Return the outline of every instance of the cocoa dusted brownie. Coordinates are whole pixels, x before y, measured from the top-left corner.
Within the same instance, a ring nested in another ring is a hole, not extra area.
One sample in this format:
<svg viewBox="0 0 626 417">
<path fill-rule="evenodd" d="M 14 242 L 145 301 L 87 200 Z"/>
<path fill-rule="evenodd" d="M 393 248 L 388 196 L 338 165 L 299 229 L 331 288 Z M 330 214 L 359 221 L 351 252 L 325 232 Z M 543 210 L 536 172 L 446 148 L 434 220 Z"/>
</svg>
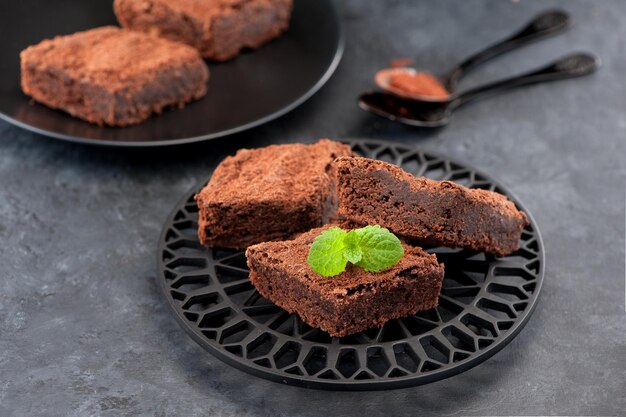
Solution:
<svg viewBox="0 0 626 417">
<path fill-rule="evenodd" d="M 340 337 L 382 325 L 391 319 L 408 316 L 418 311 L 436 307 L 444 275 L 444 265 L 439 263 L 434 255 L 428 254 L 420 248 L 404 245 L 404 254 L 396 264 L 387 270 L 376 273 L 368 272 L 350 263 L 345 272 L 333 277 L 324 277 L 313 271 L 307 262 L 309 249 L 315 238 L 329 226 L 312 230 L 299 236 L 293 240 L 261 243 L 248 248 L 246 252 L 251 281 L 259 293 L 287 311 L 296 313 L 309 325 L 327 331 L 330 335 Z"/>
<path fill-rule="evenodd" d="M 288 27 L 291 14 L 293 0 L 114 0 L 114 9 L 118 20 L 123 27 L 146 32 L 189 44 L 199 50 L 203 57 L 218 61 L 223 61 L 235 57 L 243 48 L 256 48 L 280 36 Z"/>
<path fill-rule="evenodd" d="M 199 237 L 202 244 L 211 247 L 244 248 L 252 244 L 269 240 L 283 239 L 326 223 L 334 215 L 337 204 L 336 191 L 328 172 L 331 162 L 337 157 L 353 154 L 349 146 L 325 138 L 312 145 L 298 144 L 274 145 L 257 149 L 243 149 L 221 162 L 214 172 L 207 186 L 195 197 L 199 208 Z"/>
<path fill-rule="evenodd" d="M 418 178 L 392 164 L 381 161 L 358 157 L 341 157 L 333 163 L 333 174 L 336 178 L 339 200 L 338 215 L 358 224 L 378 224 L 401 236 L 444 246 L 460 247 L 502 255 L 506 255 L 518 249 L 522 230 L 529 223 L 526 215 L 517 209 L 514 204 L 501 194 L 480 189 L 469 189 L 450 181 L 437 181 L 422 177 Z"/>
<path fill-rule="evenodd" d="M 63 110 L 72 115 L 98 125 L 125 126 L 139 123 L 170 106 L 182 107 L 186 103 L 204 96 L 207 88 L 208 68 L 196 50 L 186 45 L 140 33 L 107 26 L 46 40 L 21 52 L 21 85 L 24 92 L 35 100 L 52 108 Z"/>
</svg>

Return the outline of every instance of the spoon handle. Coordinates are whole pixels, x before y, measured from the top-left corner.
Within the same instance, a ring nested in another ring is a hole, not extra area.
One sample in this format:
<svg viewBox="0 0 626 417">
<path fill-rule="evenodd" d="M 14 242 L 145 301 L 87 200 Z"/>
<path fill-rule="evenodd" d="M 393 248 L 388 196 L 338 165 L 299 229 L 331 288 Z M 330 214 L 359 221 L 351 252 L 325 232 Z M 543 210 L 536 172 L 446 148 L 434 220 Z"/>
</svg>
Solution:
<svg viewBox="0 0 626 417">
<path fill-rule="evenodd" d="M 594 72 L 600 67 L 600 62 L 598 58 L 588 53 L 575 53 L 561 58 L 554 62 L 544 67 L 521 75 L 487 84 L 467 91 L 459 95 L 455 102 L 457 106 L 472 100 L 504 90 L 512 88 L 526 85 L 559 80 L 583 76 Z"/>
<path fill-rule="evenodd" d="M 532 42 L 557 33 L 567 28 L 570 22 L 569 16 L 566 12 L 559 10 L 548 10 L 536 16 L 525 26 L 517 32 L 505 39 L 467 58 L 448 73 L 444 78 L 444 83 L 448 91 L 454 91 L 456 84 L 461 77 L 471 69 L 480 64 L 492 58 L 528 44 Z"/>
</svg>

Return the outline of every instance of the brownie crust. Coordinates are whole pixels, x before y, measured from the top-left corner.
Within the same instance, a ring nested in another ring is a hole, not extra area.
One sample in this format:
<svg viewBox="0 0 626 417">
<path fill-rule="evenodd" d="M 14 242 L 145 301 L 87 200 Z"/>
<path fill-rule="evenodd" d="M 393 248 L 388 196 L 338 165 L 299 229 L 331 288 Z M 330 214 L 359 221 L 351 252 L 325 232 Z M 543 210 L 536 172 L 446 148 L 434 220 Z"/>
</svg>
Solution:
<svg viewBox="0 0 626 417">
<path fill-rule="evenodd" d="M 280 36 L 288 27 L 291 14 L 293 0 L 178 0 L 174 1 L 162 0 L 114 0 L 114 10 L 120 24 L 124 27 L 157 35 L 173 40 L 183 42 L 198 49 L 204 58 L 219 61 L 227 60 L 237 56 L 243 48 L 256 48 Z"/>
<path fill-rule="evenodd" d="M 312 145 L 299 144 L 275 145 L 257 149 L 242 149 L 219 164 L 206 187 L 195 197 L 199 210 L 199 224 L 198 231 L 200 242 L 209 247 L 244 248 L 252 244 L 270 240 L 284 239 L 327 223 L 333 218 L 337 205 L 336 189 L 329 172 L 331 162 L 337 157 L 353 154 L 349 146 L 326 139 L 322 139 Z"/>
<path fill-rule="evenodd" d="M 307 324 L 326 331 L 332 336 L 341 337 L 382 325 L 392 319 L 411 315 L 418 311 L 436 307 L 444 275 L 444 265 L 438 263 L 435 255 L 428 254 L 420 248 L 404 245 L 405 253 L 398 263 L 386 271 L 371 274 L 349 263 L 345 272 L 335 277 L 324 277 L 314 272 L 306 262 L 310 246 L 315 238 L 329 225 L 307 232 L 290 241 L 266 242 L 249 247 L 246 252 L 251 281 L 261 295 L 287 311 L 298 314 Z"/>
<path fill-rule="evenodd" d="M 401 236 L 443 246 L 460 247 L 502 255 L 510 254 L 519 248 L 519 242 L 523 228 L 529 224 L 525 214 L 517 209 L 514 204 L 501 194 L 479 189 L 469 189 L 450 181 L 437 181 L 422 177 L 417 178 L 391 163 L 358 157 L 341 157 L 333 163 L 332 171 L 337 183 L 339 201 L 338 215 L 357 224 L 378 224 Z"/>
<path fill-rule="evenodd" d="M 123 126 L 140 123 L 155 113 L 161 113 L 164 108 L 172 106 L 183 107 L 185 103 L 203 97 L 207 91 L 208 68 L 195 49 L 183 44 L 109 26 L 45 40 L 21 52 L 21 89 L 36 101 L 55 109 L 61 109 L 74 116 L 98 125 Z"/>
</svg>

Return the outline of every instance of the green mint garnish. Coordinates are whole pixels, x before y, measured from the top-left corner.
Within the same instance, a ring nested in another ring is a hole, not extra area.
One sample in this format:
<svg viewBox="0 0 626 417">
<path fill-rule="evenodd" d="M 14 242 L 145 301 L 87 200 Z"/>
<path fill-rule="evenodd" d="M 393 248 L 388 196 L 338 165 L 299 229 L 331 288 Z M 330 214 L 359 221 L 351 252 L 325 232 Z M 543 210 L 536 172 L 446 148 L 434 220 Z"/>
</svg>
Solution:
<svg viewBox="0 0 626 417">
<path fill-rule="evenodd" d="M 392 233 L 378 225 L 373 225 L 351 231 L 355 233 L 358 238 L 358 244 L 362 253 L 362 257 L 356 264 L 368 272 L 378 272 L 396 264 L 405 252 L 399 239 Z"/>
<path fill-rule="evenodd" d="M 357 264 L 362 259 L 363 255 L 363 251 L 360 246 L 360 242 L 361 238 L 356 232 L 356 230 L 351 230 L 344 238 L 344 243 L 345 247 L 344 252 L 344 256 L 350 263 Z"/>
<path fill-rule="evenodd" d="M 331 227 L 316 237 L 311 247 L 307 260 L 308 264 L 312 267 L 314 271 L 324 276 L 334 276 L 339 274 L 345 270 L 347 264 L 347 260 L 344 256 L 344 238 L 348 233 L 338 227 Z"/>
<path fill-rule="evenodd" d="M 316 237 L 311 247 L 307 261 L 313 270 L 322 276 L 334 276 L 344 272 L 348 262 L 355 264 L 369 272 L 379 272 L 396 264 L 404 253 L 400 240 L 388 230 L 377 225 L 373 225 L 347 232 L 337 227 L 329 228 Z"/>
</svg>

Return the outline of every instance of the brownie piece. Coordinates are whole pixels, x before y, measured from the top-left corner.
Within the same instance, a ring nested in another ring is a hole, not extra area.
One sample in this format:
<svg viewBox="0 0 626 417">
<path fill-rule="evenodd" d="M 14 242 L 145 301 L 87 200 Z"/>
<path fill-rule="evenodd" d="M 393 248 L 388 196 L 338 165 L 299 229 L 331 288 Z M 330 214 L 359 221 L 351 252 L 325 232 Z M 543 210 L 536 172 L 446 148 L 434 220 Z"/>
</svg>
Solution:
<svg viewBox="0 0 626 417">
<path fill-rule="evenodd" d="M 330 335 L 340 337 L 382 325 L 391 319 L 408 316 L 418 311 L 437 307 L 444 274 L 444 265 L 438 263 L 435 255 L 428 254 L 420 248 L 404 245 L 405 253 L 398 263 L 387 270 L 377 273 L 368 272 L 349 263 L 345 272 L 333 277 L 324 277 L 313 271 L 306 261 L 312 241 L 329 225 L 309 231 L 290 241 L 266 242 L 249 247 L 246 252 L 251 281 L 262 295 L 287 311 L 296 313 L 309 325 L 327 331 Z"/>
<path fill-rule="evenodd" d="M 228 60 L 238 55 L 243 48 L 256 48 L 278 37 L 288 28 L 293 0 L 114 0 L 114 10 L 119 22 L 124 27 L 154 34 L 191 45 L 200 51 L 203 57 L 218 61 Z"/>
<path fill-rule="evenodd" d="M 108 26 L 46 40 L 21 52 L 21 85 L 24 92 L 35 100 L 55 109 L 61 109 L 74 116 L 99 125 L 123 126 L 140 123 L 155 113 L 159 113 L 168 106 L 182 107 L 185 103 L 205 96 L 208 79 L 208 68 L 196 50 L 186 45 L 135 32 Z"/>
<path fill-rule="evenodd" d="M 422 177 L 418 178 L 390 163 L 358 157 L 341 157 L 333 163 L 332 172 L 336 178 L 339 200 L 338 215 L 358 224 L 378 224 L 401 236 L 444 246 L 460 247 L 502 255 L 506 255 L 518 249 L 522 230 L 529 223 L 526 215 L 517 209 L 514 204 L 501 194 L 480 189 L 469 189 L 450 181 L 437 181 Z"/>
<path fill-rule="evenodd" d="M 269 240 L 283 239 L 293 235 L 327 223 L 335 213 L 337 204 L 336 191 L 328 172 L 331 162 L 338 156 L 352 155 L 350 146 L 326 139 L 310 145 L 300 144 L 274 145 L 257 149 L 243 149 L 221 162 L 214 172 L 207 186 L 195 197 L 199 208 L 199 237 L 202 244 L 211 247 L 244 248 L 252 244 Z"/>
</svg>

